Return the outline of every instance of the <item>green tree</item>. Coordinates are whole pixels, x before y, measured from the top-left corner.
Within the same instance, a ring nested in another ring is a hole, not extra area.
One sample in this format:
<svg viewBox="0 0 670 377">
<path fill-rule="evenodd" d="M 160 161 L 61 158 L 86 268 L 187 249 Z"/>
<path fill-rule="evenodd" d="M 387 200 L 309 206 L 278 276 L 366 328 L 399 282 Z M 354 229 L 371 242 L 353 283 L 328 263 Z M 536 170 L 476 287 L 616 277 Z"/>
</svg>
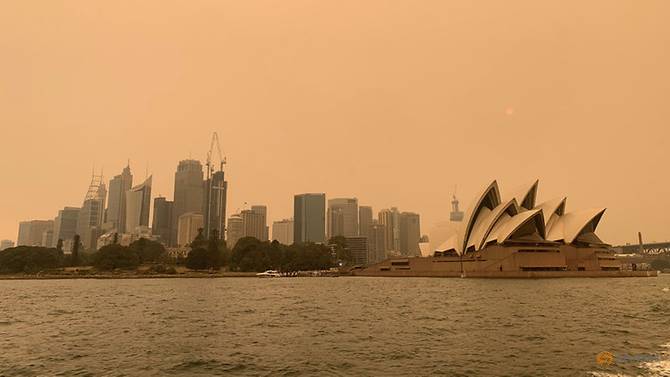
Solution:
<svg viewBox="0 0 670 377">
<path fill-rule="evenodd" d="M 48 269 L 56 268 L 60 266 L 61 262 L 58 251 L 54 248 L 50 248 L 26 246 L 13 247 L 0 252 L 0 273 L 33 273 Z"/>
<path fill-rule="evenodd" d="M 208 251 L 205 249 L 200 247 L 196 248 L 190 250 L 186 259 L 186 267 L 190 269 L 197 270 L 202 270 L 207 269 L 209 265 L 208 256 Z"/>
<path fill-rule="evenodd" d="M 208 267 L 219 270 L 221 266 L 221 254 L 219 248 L 219 243 L 218 230 L 213 229 L 208 240 L 207 251 Z"/>
<path fill-rule="evenodd" d="M 71 266 L 78 266 L 80 262 L 79 257 L 79 253 L 81 245 L 80 235 L 76 234 L 75 234 L 73 238 L 73 243 L 71 253 L 71 263 L 70 261 Z"/>
<path fill-rule="evenodd" d="M 670 258 L 658 258 L 651 261 L 650 265 L 653 270 L 657 270 L 660 271 L 666 269 L 670 269 Z"/>
<path fill-rule="evenodd" d="M 140 238 L 129 245 L 130 249 L 137 253 L 140 263 L 151 263 L 164 262 L 167 258 L 167 254 L 165 248 L 161 243 L 144 238 Z"/>
<path fill-rule="evenodd" d="M 130 248 L 116 244 L 112 244 L 104 246 L 93 255 L 93 265 L 100 270 L 127 269 L 135 268 L 140 264 L 140 259 L 136 251 Z"/>
</svg>

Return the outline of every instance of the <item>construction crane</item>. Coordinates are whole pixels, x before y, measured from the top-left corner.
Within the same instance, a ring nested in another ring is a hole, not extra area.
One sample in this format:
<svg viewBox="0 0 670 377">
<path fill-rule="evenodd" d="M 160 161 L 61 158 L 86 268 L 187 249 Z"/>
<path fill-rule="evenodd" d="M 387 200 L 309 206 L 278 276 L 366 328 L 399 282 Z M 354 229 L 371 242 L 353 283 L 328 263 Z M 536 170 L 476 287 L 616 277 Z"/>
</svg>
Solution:
<svg viewBox="0 0 670 377">
<path fill-rule="evenodd" d="M 224 231 L 225 218 L 221 218 L 225 207 L 222 211 L 222 206 L 225 206 L 225 192 L 226 188 L 225 182 L 219 182 L 218 186 L 214 186 L 213 177 L 216 172 L 223 172 L 226 160 L 221 150 L 218 135 L 215 131 L 211 138 L 210 148 L 207 153 L 206 168 L 207 189 L 206 193 L 205 226 L 205 234 L 209 237 L 213 229 L 217 229 L 220 233 L 220 237 Z M 213 220 L 212 211 L 212 203 L 215 197 L 217 206 L 216 211 L 216 224 L 212 224 Z M 216 148 L 218 160 L 218 171 L 213 163 L 212 158 Z"/>
</svg>

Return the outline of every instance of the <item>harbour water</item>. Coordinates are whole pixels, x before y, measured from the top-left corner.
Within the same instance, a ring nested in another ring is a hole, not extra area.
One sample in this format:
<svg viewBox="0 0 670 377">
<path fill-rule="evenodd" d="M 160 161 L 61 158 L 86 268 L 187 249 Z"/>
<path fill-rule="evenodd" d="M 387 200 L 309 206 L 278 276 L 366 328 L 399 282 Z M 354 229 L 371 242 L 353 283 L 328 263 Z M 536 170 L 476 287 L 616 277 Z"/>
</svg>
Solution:
<svg viewBox="0 0 670 377">
<path fill-rule="evenodd" d="M 212 375 L 277 376 L 321 375 L 326 376 L 429 376 L 670 376 L 670 293 L 662 289 L 670 286 L 670 275 L 653 278 L 513 280 L 410 278 L 289 278 L 273 279 L 235 278 L 215 279 L 45 280 L 0 281 L 0 376 L 208 376 Z M 598 354 L 613 356 L 597 363 Z M 609 367 L 603 361 L 615 361 Z"/>
</svg>

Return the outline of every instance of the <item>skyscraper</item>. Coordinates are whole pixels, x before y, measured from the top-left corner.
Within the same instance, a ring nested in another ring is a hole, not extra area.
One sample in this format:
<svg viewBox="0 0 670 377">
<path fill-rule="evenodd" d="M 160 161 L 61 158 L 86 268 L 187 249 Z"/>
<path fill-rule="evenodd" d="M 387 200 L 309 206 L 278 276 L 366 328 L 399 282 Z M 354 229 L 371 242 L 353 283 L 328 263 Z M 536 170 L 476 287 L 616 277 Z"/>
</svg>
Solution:
<svg viewBox="0 0 670 377">
<path fill-rule="evenodd" d="M 368 236 L 368 233 L 373 221 L 373 211 L 372 207 L 368 206 L 359 206 L 359 235 L 364 236 Z"/>
<path fill-rule="evenodd" d="M 231 216 L 228 220 L 228 225 L 226 233 L 226 242 L 228 249 L 232 250 L 240 239 L 244 237 L 244 221 L 239 214 L 236 214 Z"/>
<path fill-rule="evenodd" d="M 268 241 L 269 237 L 269 228 L 267 224 L 267 206 L 263 205 L 252 205 L 251 208 L 252 211 L 259 214 L 262 218 L 262 225 L 263 228 L 262 233 L 262 238 L 259 239 L 262 241 Z"/>
<path fill-rule="evenodd" d="M 398 252 L 400 247 L 399 230 L 399 213 L 396 207 L 389 209 L 384 209 L 379 212 L 378 218 L 379 224 L 385 226 L 385 244 L 387 252 Z"/>
<path fill-rule="evenodd" d="M 167 201 L 165 197 L 157 197 L 154 201 L 154 208 L 152 224 L 152 234 L 158 237 L 160 242 L 164 244 L 169 244 L 172 231 L 173 201 Z"/>
<path fill-rule="evenodd" d="M 177 241 L 176 233 L 178 228 L 179 217 L 184 214 L 190 212 L 202 214 L 203 206 L 203 172 L 201 163 L 198 160 L 180 160 L 175 175 L 174 187 L 173 224 L 173 234 L 171 244 L 175 244 Z"/>
<path fill-rule="evenodd" d="M 149 219 L 151 200 L 152 176 L 149 176 L 143 183 L 132 188 L 126 192 L 126 218 L 125 225 L 126 233 L 136 233 L 139 227 L 149 228 Z"/>
<path fill-rule="evenodd" d="M 133 177 L 131 173 L 129 165 L 124 168 L 121 174 L 116 176 L 109 181 L 109 194 L 105 223 L 106 230 L 115 230 L 119 233 L 125 233 L 128 231 L 125 226 L 127 217 L 126 214 L 126 192 L 131 189 L 132 185 Z"/>
<path fill-rule="evenodd" d="M 205 226 L 204 228 L 206 236 L 210 234 L 212 230 L 217 230 L 219 235 L 223 236 L 225 228 L 228 183 L 225 179 L 225 175 L 223 171 L 218 171 L 213 173 L 211 179 L 204 181 L 203 212 L 205 219 Z"/>
<path fill-rule="evenodd" d="M 294 196 L 294 242 L 301 243 L 309 242 L 320 243 L 325 243 L 325 238 L 326 234 L 325 229 L 325 209 L 326 203 L 325 194 L 321 193 L 309 193 Z"/>
<path fill-rule="evenodd" d="M 294 240 L 294 223 L 293 219 L 283 219 L 285 220 L 277 221 L 273 222 L 272 233 L 272 239 L 277 241 L 285 245 L 289 245 L 293 244 Z"/>
<path fill-rule="evenodd" d="M 53 231 L 54 224 L 54 220 L 33 220 L 29 221 L 20 222 L 19 227 L 19 232 L 17 242 L 17 246 L 40 246 L 51 247 L 51 244 L 43 245 L 43 236 L 45 232 L 50 230 Z"/>
<path fill-rule="evenodd" d="M 399 216 L 399 237 L 400 245 L 399 250 L 402 255 L 411 256 L 420 256 L 421 252 L 419 246 L 421 236 L 420 233 L 420 217 L 418 214 L 409 212 L 402 212 Z"/>
<path fill-rule="evenodd" d="M 193 212 L 188 212 L 181 215 L 178 220 L 178 230 L 177 245 L 181 247 L 188 246 L 196 237 L 198 235 L 199 229 L 202 229 L 204 221 L 203 215 L 199 213 Z"/>
<path fill-rule="evenodd" d="M 52 247 L 56 246 L 59 239 L 64 241 L 71 240 L 77 232 L 77 225 L 79 217 L 80 208 L 74 207 L 66 207 L 59 211 L 57 216 L 54 221 L 54 231 Z"/>
<path fill-rule="evenodd" d="M 386 259 L 386 226 L 379 224 L 378 220 L 373 220 L 369 227 L 368 234 L 369 256 L 368 258 L 370 263 L 375 263 L 380 262 Z"/>
<path fill-rule="evenodd" d="M 253 237 L 257 239 L 262 241 L 267 238 L 267 227 L 265 223 L 265 219 L 266 217 L 263 211 L 255 211 L 252 209 L 247 210 L 243 210 L 240 214 L 243 221 L 243 231 L 242 233 L 243 237 Z"/>
<path fill-rule="evenodd" d="M 97 239 L 103 233 L 102 228 L 104 214 L 105 202 L 107 191 L 102 176 L 93 175 L 86 195 L 80 211 L 77 226 L 77 232 L 80 236 L 84 249 L 96 249 Z"/>
<path fill-rule="evenodd" d="M 336 236 L 354 237 L 357 236 L 359 232 L 358 223 L 358 200 L 355 198 L 337 198 L 328 200 L 327 225 L 329 239 Z"/>
<path fill-rule="evenodd" d="M 369 264 L 369 257 L 368 237 L 356 236 L 354 237 L 345 237 L 347 247 L 352 256 L 353 261 L 355 265 L 361 265 L 363 266 Z"/>
</svg>

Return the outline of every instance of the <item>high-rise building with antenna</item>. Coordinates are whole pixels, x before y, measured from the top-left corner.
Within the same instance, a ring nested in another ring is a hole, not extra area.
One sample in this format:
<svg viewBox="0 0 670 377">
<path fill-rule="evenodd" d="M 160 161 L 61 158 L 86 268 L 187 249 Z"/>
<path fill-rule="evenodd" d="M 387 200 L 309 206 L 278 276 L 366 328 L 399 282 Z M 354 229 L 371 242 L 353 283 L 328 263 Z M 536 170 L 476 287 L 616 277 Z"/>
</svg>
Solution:
<svg viewBox="0 0 670 377">
<path fill-rule="evenodd" d="M 450 221 L 455 222 L 460 222 L 463 220 L 464 214 L 463 212 L 459 210 L 459 202 L 454 193 L 451 203 L 452 207 L 452 211 L 450 213 Z"/>
</svg>

